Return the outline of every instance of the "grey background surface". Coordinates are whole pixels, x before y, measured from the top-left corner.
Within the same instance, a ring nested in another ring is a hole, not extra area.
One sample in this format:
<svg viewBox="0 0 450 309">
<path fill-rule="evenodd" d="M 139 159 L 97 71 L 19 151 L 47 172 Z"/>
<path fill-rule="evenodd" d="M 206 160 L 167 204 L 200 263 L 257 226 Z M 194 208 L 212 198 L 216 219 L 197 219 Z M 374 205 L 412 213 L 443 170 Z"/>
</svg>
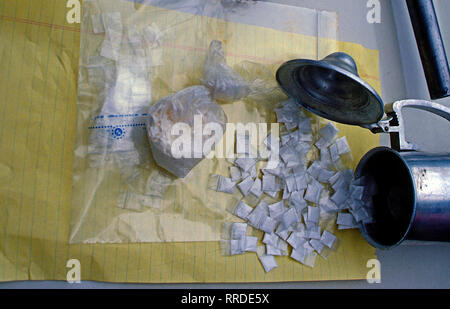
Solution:
<svg viewBox="0 0 450 309">
<path fill-rule="evenodd" d="M 382 86 L 382 98 L 386 102 L 409 98 L 430 100 L 418 52 L 405 2 L 401 0 L 381 0 L 381 24 L 369 24 L 366 20 L 367 10 L 367 0 L 267 0 L 272 2 L 338 12 L 339 16 L 339 35 L 341 40 L 359 43 L 367 47 L 379 49 L 381 66 L 380 71 Z M 48 282 L 50 281 L 0 283 L 0 288 L 161 288 L 165 287 L 182 288 L 342 288 L 450 288 L 450 244 L 406 244 L 389 251 L 376 251 L 381 264 L 382 282 L 378 284 L 370 284 L 365 281 L 272 283 L 254 284 L 116 284 L 93 282 L 83 282 L 79 284 L 69 284 L 65 282 Z M 422 150 L 436 152 L 450 152 L 450 124 L 438 117 L 423 112 L 407 111 L 406 116 L 407 138 L 420 146 Z M 447 50 L 450 54 L 450 0 L 434 0 Z M 436 101 L 450 107 L 450 98 Z M 380 143 L 388 146 L 388 138 L 381 137 Z"/>
</svg>

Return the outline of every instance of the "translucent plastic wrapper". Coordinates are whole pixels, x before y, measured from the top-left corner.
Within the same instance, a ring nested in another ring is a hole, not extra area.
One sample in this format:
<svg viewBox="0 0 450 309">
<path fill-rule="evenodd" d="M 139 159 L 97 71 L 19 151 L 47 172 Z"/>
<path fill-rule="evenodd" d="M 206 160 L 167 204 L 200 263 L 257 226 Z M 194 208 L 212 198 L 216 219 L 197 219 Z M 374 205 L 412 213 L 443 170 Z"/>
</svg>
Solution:
<svg viewBox="0 0 450 309">
<path fill-rule="evenodd" d="M 217 134 L 213 137 L 206 135 L 201 135 L 201 146 L 208 138 L 218 138 L 211 146 L 210 150 L 205 152 L 203 147 L 196 147 L 195 142 L 195 134 L 196 126 L 200 126 L 201 128 L 209 123 L 218 126 L 215 130 L 224 133 L 226 121 L 226 116 L 223 110 L 216 102 L 212 100 L 210 92 L 206 87 L 200 86 L 193 86 L 182 90 L 170 96 L 161 99 L 150 108 L 148 113 L 147 130 L 152 151 L 153 157 L 157 164 L 175 175 L 182 178 L 186 176 L 201 160 L 213 150 L 215 144 L 222 138 L 222 134 Z M 191 132 L 190 134 L 179 136 L 173 133 L 176 124 L 184 124 L 178 129 L 190 129 L 183 133 Z M 179 147 L 188 145 L 187 149 L 173 149 L 181 138 L 186 140 L 181 140 Z M 175 155 L 173 150 L 177 150 L 179 156 Z"/>
<path fill-rule="evenodd" d="M 225 57 L 221 41 L 215 40 L 210 44 L 206 60 L 204 65 L 202 81 L 206 86 L 212 89 L 213 94 L 213 98 L 225 101 L 235 101 L 246 97 L 249 93 L 249 85 L 245 82 L 241 76 L 230 67 L 226 63 Z"/>
<path fill-rule="evenodd" d="M 198 111 L 203 117 L 202 125 L 211 121 L 219 123 L 276 123 L 275 109 L 286 97 L 276 84 L 275 71 L 284 61 L 300 57 L 318 60 L 319 54 L 337 51 L 337 46 L 333 44 L 337 27 L 337 18 L 335 14 L 262 2 L 205 0 L 148 0 L 136 1 L 84 0 L 82 9 L 81 40 L 78 89 L 77 124 L 75 137 L 70 232 L 70 243 L 182 242 L 187 241 L 220 241 L 222 222 L 230 221 L 233 215 L 226 209 L 235 195 L 222 192 L 211 190 L 211 175 L 228 175 L 231 184 L 240 177 L 245 178 L 249 175 L 230 174 L 230 164 L 227 158 L 218 156 L 195 158 L 178 166 L 169 153 L 167 138 L 158 138 L 169 133 L 166 119 L 192 124 L 192 113 Z M 250 197 L 259 198 L 264 188 L 273 187 L 273 183 L 263 181 L 247 186 L 236 186 L 235 194 L 242 194 L 241 189 Z M 225 148 L 227 131 L 211 153 Z M 319 22 L 321 31 L 332 40 L 317 40 Z M 247 172 L 253 179 L 255 171 L 251 165 Z M 269 21 L 263 18 L 270 11 L 274 18 Z M 274 231 L 267 223 L 264 228 L 269 233 Z M 167 117 L 156 117 L 159 111 Z M 308 131 L 301 139 L 308 140 Z"/>
</svg>

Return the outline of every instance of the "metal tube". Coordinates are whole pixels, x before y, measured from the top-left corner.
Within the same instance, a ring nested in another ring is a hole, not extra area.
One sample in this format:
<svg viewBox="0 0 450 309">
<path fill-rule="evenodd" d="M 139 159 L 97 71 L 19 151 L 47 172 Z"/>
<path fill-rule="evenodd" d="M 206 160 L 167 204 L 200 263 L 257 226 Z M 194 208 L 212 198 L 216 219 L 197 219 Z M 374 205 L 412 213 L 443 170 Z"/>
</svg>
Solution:
<svg viewBox="0 0 450 309">
<path fill-rule="evenodd" d="M 411 20 L 424 69 L 430 95 L 432 99 L 439 99 L 450 95 L 450 72 L 447 58 L 440 30 L 434 6 L 432 0 L 406 0 Z"/>
<path fill-rule="evenodd" d="M 376 187 L 376 193 L 373 197 L 373 204 L 374 222 L 361 224 L 361 233 L 372 246 L 382 249 L 390 249 L 400 244 L 405 240 L 439 241 L 450 242 L 450 154 L 437 155 L 418 152 L 404 152 L 400 153 L 387 147 L 378 147 L 368 152 L 361 160 L 355 172 L 355 178 L 364 176 L 373 183 L 368 185 Z"/>
<path fill-rule="evenodd" d="M 450 241 L 450 155 L 436 155 L 417 152 L 412 152 L 408 153 L 403 153 L 402 155 L 407 164 L 415 182 L 416 207 L 415 214 L 412 224 L 406 239 L 417 240 Z"/>
</svg>

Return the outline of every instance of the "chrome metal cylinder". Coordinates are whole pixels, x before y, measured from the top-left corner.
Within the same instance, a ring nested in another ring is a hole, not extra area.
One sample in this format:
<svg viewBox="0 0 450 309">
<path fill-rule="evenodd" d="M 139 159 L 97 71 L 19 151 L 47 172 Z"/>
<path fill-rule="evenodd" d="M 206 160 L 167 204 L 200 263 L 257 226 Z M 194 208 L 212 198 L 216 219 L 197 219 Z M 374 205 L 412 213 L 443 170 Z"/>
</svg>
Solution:
<svg viewBox="0 0 450 309">
<path fill-rule="evenodd" d="M 368 176 L 376 184 L 377 192 L 373 198 L 374 212 L 374 222 L 361 225 L 361 232 L 368 242 L 377 248 L 388 249 L 396 246 L 405 240 L 442 241 L 450 241 L 450 154 L 429 154 L 418 152 L 398 152 L 388 147 L 378 147 L 367 153 L 361 160 L 355 172 L 356 177 Z"/>
<path fill-rule="evenodd" d="M 415 183 L 416 206 L 415 215 L 411 228 L 407 237 L 408 239 L 421 240 L 450 241 L 450 155 L 438 155 L 410 152 L 401 154 L 408 165 Z"/>
</svg>

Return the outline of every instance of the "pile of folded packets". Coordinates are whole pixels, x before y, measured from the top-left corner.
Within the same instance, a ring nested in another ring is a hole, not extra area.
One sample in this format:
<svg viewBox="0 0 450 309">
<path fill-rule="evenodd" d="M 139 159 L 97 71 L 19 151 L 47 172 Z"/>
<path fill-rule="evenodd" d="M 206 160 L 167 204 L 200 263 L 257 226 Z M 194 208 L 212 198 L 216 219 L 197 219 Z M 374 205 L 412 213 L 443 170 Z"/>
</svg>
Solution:
<svg viewBox="0 0 450 309">
<path fill-rule="evenodd" d="M 238 156 L 230 167 L 231 177 L 211 174 L 209 189 L 234 195 L 237 187 L 243 197 L 229 205 L 228 210 L 243 221 L 224 223 L 221 245 L 222 253 L 226 255 L 237 255 L 255 251 L 266 272 L 278 267 L 274 256 L 288 256 L 309 267 L 314 267 L 317 254 L 326 259 L 331 251 L 338 248 L 339 240 L 333 233 L 337 230 L 356 229 L 362 222 L 367 223 L 373 220 L 373 206 L 372 199 L 376 191 L 365 178 L 354 179 L 352 170 L 345 168 L 343 161 L 346 156 L 351 158 L 351 151 L 345 136 L 338 139 L 338 129 L 330 122 L 314 134 L 310 118 L 305 115 L 295 102 L 288 100 L 275 110 L 278 121 L 281 125 L 281 134 L 279 139 L 273 140 L 273 135 L 269 133 L 264 143 L 269 150 L 274 145 L 278 146 L 280 160 L 274 160 L 273 156 L 263 161 L 257 158 Z M 249 136 L 237 136 L 237 142 L 249 143 Z M 259 234 L 256 230 L 262 231 L 265 235 L 260 239 Z M 265 168 L 257 168 L 265 163 Z M 249 225 L 254 232 L 249 233 Z M 307 159 L 317 157 L 317 160 Z M 310 155 L 315 151 L 317 155 Z"/>
</svg>

